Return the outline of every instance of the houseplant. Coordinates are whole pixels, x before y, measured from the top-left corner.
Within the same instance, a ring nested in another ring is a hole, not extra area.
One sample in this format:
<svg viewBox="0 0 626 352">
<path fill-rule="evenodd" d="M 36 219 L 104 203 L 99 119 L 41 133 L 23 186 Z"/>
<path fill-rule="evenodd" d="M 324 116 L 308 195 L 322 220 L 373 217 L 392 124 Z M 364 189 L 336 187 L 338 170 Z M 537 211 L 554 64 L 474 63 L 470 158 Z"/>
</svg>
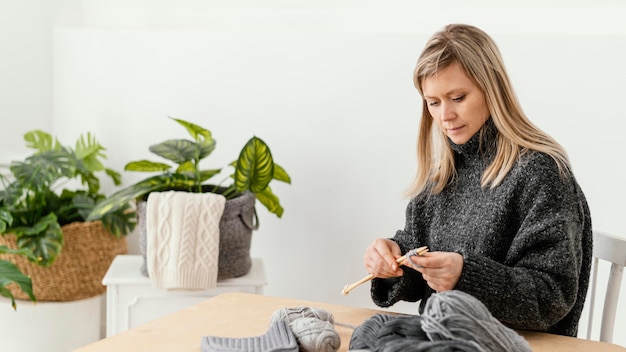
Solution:
<svg viewBox="0 0 626 352">
<path fill-rule="evenodd" d="M 142 217 L 145 212 L 145 203 L 150 193 L 174 190 L 198 193 L 210 192 L 222 194 L 226 199 L 226 209 L 220 223 L 220 279 L 243 275 L 250 269 L 251 261 L 249 257 L 250 232 L 258 226 L 258 222 L 253 226 L 253 219 L 246 209 L 253 211 L 256 216 L 254 205 L 257 198 L 271 213 L 281 218 L 284 210 L 278 198 L 269 187 L 269 183 L 274 180 L 291 183 L 290 177 L 282 167 L 275 163 L 268 145 L 256 135 L 249 139 L 240 152 L 238 158 L 227 166 L 233 167 L 233 172 L 221 182 L 214 184 L 208 183 L 211 178 L 221 173 L 222 169 L 205 169 L 199 164 L 215 150 L 216 141 L 208 129 L 184 120 L 170 117 L 174 121 L 184 127 L 193 139 L 170 139 L 149 147 L 150 152 L 165 159 L 171 163 L 166 163 L 143 160 L 126 163 L 125 170 L 158 173 L 122 189 L 111 195 L 94 208 L 88 218 L 92 220 L 99 219 L 106 213 L 114 210 L 132 200 L 137 200 L 138 218 L 140 229 L 140 243 L 145 238 Z M 241 207 L 241 213 L 237 210 L 235 215 L 240 215 L 241 231 L 230 231 L 234 220 L 227 220 L 230 207 Z M 230 236 L 244 236 L 243 240 L 233 240 Z M 231 247 L 232 242 L 243 242 Z M 222 183 L 230 179 L 228 185 Z M 241 252 L 233 255 L 233 251 Z M 145 267 L 141 270 L 146 274 Z"/>
<path fill-rule="evenodd" d="M 8 166 L 9 174 L 0 174 L 0 243 L 9 248 L 24 250 L 25 255 L 3 254 L 2 257 L 15 263 L 21 271 L 32 277 L 34 293 L 38 300 L 62 301 L 85 298 L 104 292 L 101 280 L 114 256 L 126 251 L 125 235 L 132 231 L 137 221 L 129 203 L 120 205 L 117 209 L 105 213 L 97 223 L 86 219 L 91 210 L 106 197 L 100 190 L 102 173 L 110 178 L 116 186 L 121 183 L 121 174 L 103 165 L 104 149 L 91 134 L 81 135 L 73 147 L 65 146 L 49 134 L 38 129 L 24 134 L 27 146 L 35 151 L 22 161 L 14 161 Z M 65 248 L 76 248 L 81 254 L 76 257 Z M 19 298 L 24 296 L 19 290 L 13 290 L 13 294 Z M 71 287 L 74 282 L 89 287 Z M 111 249 L 103 254 L 103 248 Z M 77 271 L 69 266 L 77 266 Z M 60 264 L 56 260 L 62 257 Z"/>
</svg>

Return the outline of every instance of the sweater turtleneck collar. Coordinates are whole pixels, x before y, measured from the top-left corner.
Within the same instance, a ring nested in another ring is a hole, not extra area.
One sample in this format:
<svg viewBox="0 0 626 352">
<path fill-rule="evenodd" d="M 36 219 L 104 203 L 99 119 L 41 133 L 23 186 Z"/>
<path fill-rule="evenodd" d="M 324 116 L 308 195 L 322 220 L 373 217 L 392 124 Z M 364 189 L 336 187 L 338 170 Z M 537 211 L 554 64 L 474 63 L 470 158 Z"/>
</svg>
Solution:
<svg viewBox="0 0 626 352">
<path fill-rule="evenodd" d="M 455 153 L 468 156 L 477 154 L 481 151 L 487 150 L 489 146 L 495 145 L 497 130 L 491 117 L 490 117 L 476 134 L 471 137 L 465 144 L 456 144 L 448 137 L 448 144 L 455 152 Z"/>
</svg>

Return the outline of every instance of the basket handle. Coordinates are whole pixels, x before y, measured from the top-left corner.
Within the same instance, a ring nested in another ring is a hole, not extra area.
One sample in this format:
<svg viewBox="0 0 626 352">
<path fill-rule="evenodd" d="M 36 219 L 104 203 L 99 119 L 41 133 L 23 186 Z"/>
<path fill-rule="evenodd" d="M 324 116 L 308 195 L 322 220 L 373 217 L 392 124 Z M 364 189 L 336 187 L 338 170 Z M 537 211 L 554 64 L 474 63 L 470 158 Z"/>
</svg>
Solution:
<svg viewBox="0 0 626 352">
<path fill-rule="evenodd" d="M 247 221 L 246 217 L 243 216 L 243 213 L 240 214 L 241 219 L 245 226 L 250 230 L 257 230 L 259 227 L 259 221 L 258 216 L 256 210 L 256 208 L 253 208 L 254 214 L 252 222 L 252 224 L 251 224 Z"/>
</svg>

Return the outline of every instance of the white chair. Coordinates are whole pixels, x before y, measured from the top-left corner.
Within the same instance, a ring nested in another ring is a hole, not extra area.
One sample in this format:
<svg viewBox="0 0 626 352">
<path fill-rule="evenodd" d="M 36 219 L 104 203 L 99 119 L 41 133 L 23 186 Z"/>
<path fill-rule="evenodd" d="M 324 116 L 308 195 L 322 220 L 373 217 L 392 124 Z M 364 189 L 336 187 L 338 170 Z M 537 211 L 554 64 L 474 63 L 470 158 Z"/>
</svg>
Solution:
<svg viewBox="0 0 626 352">
<path fill-rule="evenodd" d="M 626 265 L 626 238 L 621 238 L 599 231 L 594 231 L 593 236 L 593 264 L 591 280 L 591 292 L 589 310 L 589 318 L 587 330 L 587 339 L 590 339 L 592 327 L 597 280 L 598 265 L 600 259 L 605 261 L 612 262 L 611 266 L 604 303 L 600 329 L 600 335 L 599 340 L 605 342 L 612 342 L 614 326 L 620 289 L 624 268 Z"/>
</svg>

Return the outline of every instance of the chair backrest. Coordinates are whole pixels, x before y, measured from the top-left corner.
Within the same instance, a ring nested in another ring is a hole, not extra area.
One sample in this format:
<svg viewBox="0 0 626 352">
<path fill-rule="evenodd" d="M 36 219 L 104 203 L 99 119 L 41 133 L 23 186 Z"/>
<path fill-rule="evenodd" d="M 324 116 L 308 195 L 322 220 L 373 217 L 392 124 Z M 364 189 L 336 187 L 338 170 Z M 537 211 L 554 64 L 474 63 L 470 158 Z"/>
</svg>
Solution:
<svg viewBox="0 0 626 352">
<path fill-rule="evenodd" d="M 589 320 L 587 330 L 587 339 L 590 339 L 593 319 L 599 260 L 604 260 L 610 262 L 611 266 L 604 303 L 601 324 L 599 341 L 612 342 L 615 319 L 619 295 L 624 268 L 626 265 L 626 238 L 620 238 L 604 232 L 594 231 L 593 236 L 593 265 L 591 281 L 591 290 L 589 316 Z"/>
</svg>

